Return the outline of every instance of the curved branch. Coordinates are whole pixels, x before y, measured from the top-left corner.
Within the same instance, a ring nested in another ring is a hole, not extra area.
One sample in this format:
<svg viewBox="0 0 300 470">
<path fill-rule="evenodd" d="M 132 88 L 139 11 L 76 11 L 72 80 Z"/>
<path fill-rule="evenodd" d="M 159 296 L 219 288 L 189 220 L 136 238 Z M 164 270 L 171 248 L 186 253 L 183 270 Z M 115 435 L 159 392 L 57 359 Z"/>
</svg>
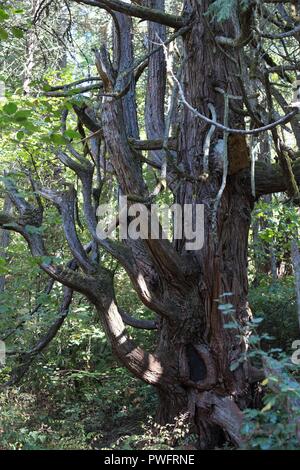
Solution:
<svg viewBox="0 0 300 470">
<path fill-rule="evenodd" d="M 150 330 L 157 330 L 158 326 L 156 322 L 151 320 L 143 320 L 135 318 L 128 314 L 122 309 L 119 309 L 120 314 L 125 325 L 131 326 L 137 329 Z"/>
<path fill-rule="evenodd" d="M 49 87 L 48 91 L 50 92 L 62 90 L 67 90 L 71 88 L 75 87 L 79 85 L 87 82 L 100 81 L 100 79 L 97 75 L 97 77 L 88 77 L 76 80 L 76 81 L 69 83 L 66 84 L 53 86 L 49 85 Z"/>
<path fill-rule="evenodd" d="M 158 358 L 135 345 L 131 339 L 126 334 L 124 323 L 118 309 L 114 299 L 113 284 L 113 274 L 107 270 L 99 268 L 97 273 L 92 276 L 84 276 L 72 270 L 73 266 L 64 269 L 54 266 L 50 263 L 45 261 L 41 263 L 41 268 L 54 279 L 68 287 L 84 294 L 96 307 L 98 312 L 116 355 L 127 368 L 138 377 L 150 384 L 158 386 L 167 379 L 162 365 Z M 0 221 L 4 222 L 3 228 L 18 231 L 27 241 L 34 256 L 44 256 L 46 255 L 40 234 L 30 234 L 19 224 L 12 217 L 8 217 L 7 214 L 0 214 Z M 44 349 L 55 335 L 62 324 L 67 313 L 64 308 L 62 313 L 51 327 L 48 332 L 26 356 L 26 361 L 17 372 L 17 377 L 22 377 L 28 368 L 32 360 L 40 350 Z M 9 385 L 15 383 L 10 381 Z"/>
<path fill-rule="evenodd" d="M 183 89 L 180 83 L 173 73 L 172 74 L 173 78 L 177 83 L 181 99 L 184 105 L 197 117 L 207 123 L 214 126 L 219 129 L 223 131 L 231 134 L 248 135 L 255 135 L 271 130 L 280 125 L 285 124 L 289 122 L 299 113 L 299 109 L 297 107 L 287 114 L 274 122 L 262 127 L 249 130 L 230 128 L 219 123 L 213 120 L 202 114 L 187 101 L 184 94 Z"/>
<path fill-rule="evenodd" d="M 300 33 L 300 26 L 298 26 L 293 29 L 289 31 L 281 33 L 275 34 L 270 34 L 259 32 L 260 35 L 265 38 L 270 39 L 282 39 L 293 36 Z"/>
<path fill-rule="evenodd" d="M 103 88 L 102 84 L 96 84 L 92 85 L 89 85 L 84 87 L 80 87 L 63 91 L 54 91 L 44 92 L 43 95 L 47 97 L 59 98 L 62 97 L 72 97 L 72 96 L 88 92 L 89 91 L 102 89 Z"/>
<path fill-rule="evenodd" d="M 286 180 L 281 168 L 278 164 L 271 165 L 260 161 L 256 161 L 255 181 L 256 193 L 257 197 L 264 195 L 287 191 L 287 185 Z M 237 180 L 243 183 L 247 190 L 251 191 L 251 175 L 249 170 L 245 170 L 241 172 L 236 176 Z M 299 186 L 300 184 L 300 159 L 297 159 L 292 166 L 293 173 L 296 181 Z"/>
<path fill-rule="evenodd" d="M 113 350 L 115 354 L 119 359 L 123 365 L 137 377 L 147 383 L 155 386 L 159 386 L 168 379 L 161 362 L 154 354 L 149 353 L 138 346 L 128 337 L 122 317 L 115 301 L 113 287 L 113 277 L 112 273 L 102 270 L 97 280 L 94 284 L 93 294 L 90 298 L 96 307 L 100 319 L 111 344 Z"/>
<path fill-rule="evenodd" d="M 131 3 L 127 3 L 121 0 L 72 0 L 73 2 L 78 3 L 83 3 L 92 6 L 102 8 L 109 8 L 124 14 L 155 22 L 157 22 L 176 29 L 183 26 L 188 22 L 185 18 L 178 16 L 166 13 L 159 10 L 146 7 Z"/>
<path fill-rule="evenodd" d="M 69 247 L 74 257 L 82 268 L 87 272 L 95 272 L 95 267 L 89 259 L 78 237 L 75 222 L 75 203 L 76 195 L 75 190 L 72 186 L 68 191 L 61 193 L 56 193 L 53 191 L 44 189 L 39 191 L 39 194 L 54 203 L 58 208 L 62 216 L 64 230 Z"/>
</svg>

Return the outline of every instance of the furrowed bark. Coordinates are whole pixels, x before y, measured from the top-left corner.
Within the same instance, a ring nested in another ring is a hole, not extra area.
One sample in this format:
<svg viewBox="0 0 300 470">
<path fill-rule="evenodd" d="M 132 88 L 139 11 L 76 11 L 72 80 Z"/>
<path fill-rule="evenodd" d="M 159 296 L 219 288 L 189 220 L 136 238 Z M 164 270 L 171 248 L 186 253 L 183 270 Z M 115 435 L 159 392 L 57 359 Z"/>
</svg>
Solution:
<svg viewBox="0 0 300 470">
<path fill-rule="evenodd" d="M 189 302 L 183 310 L 176 330 L 164 319 L 159 347 L 160 357 L 177 356 L 178 375 L 185 368 L 195 386 L 179 392 L 176 400 L 171 389 L 162 396 L 162 418 L 169 421 L 175 410 L 189 410 L 190 418 L 198 430 L 201 448 L 213 448 L 223 440 L 225 435 L 229 435 L 232 442 L 236 445 L 240 443 L 239 432 L 241 417 L 240 410 L 251 402 L 250 390 L 243 364 L 233 372 L 229 368 L 246 348 L 245 340 L 237 339 L 235 333 L 223 328 L 227 320 L 218 308 L 217 300 L 226 293 L 231 293 L 230 297 L 222 297 L 222 303 L 233 303 L 235 319 L 243 324 L 251 315 L 247 300 L 248 287 L 247 274 L 247 254 L 248 238 L 253 202 L 250 191 L 238 183 L 235 175 L 228 178 L 217 215 L 217 240 L 213 233 L 212 224 L 212 206 L 221 185 L 214 149 L 217 140 L 224 137 L 218 130 L 211 141 L 209 157 L 210 178 L 192 183 L 182 180 L 176 195 L 176 202 L 183 204 L 205 204 L 205 243 L 203 249 L 194 253 L 199 269 L 194 291 L 187 291 Z M 186 100 L 202 114 L 209 116 L 209 102 L 215 106 L 218 122 L 224 122 L 224 96 L 218 90 L 222 89 L 233 96 L 242 96 L 238 76 L 234 50 L 230 54 L 230 59 L 220 49 L 216 49 L 212 38 L 222 29 L 223 36 L 232 37 L 235 33 L 231 22 L 221 26 L 214 23 L 209 25 L 202 17 L 211 2 L 205 1 L 186 0 L 185 6 L 197 18 L 191 30 L 183 37 L 185 61 L 183 82 Z M 186 172 L 192 176 L 199 175 L 203 170 L 203 150 L 207 133 L 210 127 L 185 108 L 180 128 L 177 164 L 184 167 Z M 243 118 L 230 110 L 228 123 L 231 128 L 243 128 Z M 203 391 L 208 376 L 207 355 L 217 383 L 206 384 L 207 389 Z M 183 239 L 177 246 L 178 251 L 184 253 L 185 249 Z M 229 160 L 235 156 L 232 149 L 228 154 Z M 208 352 L 203 357 L 202 347 Z M 168 404 L 172 394 L 173 404 Z M 183 355 L 179 352 L 183 349 L 187 352 Z"/>
<path fill-rule="evenodd" d="M 134 62 L 133 45 L 132 41 L 133 31 L 132 19 L 130 17 L 120 13 L 116 13 L 115 16 L 118 25 L 115 29 L 114 34 L 114 48 L 115 60 L 118 66 L 118 73 L 120 77 L 127 70 L 132 68 Z M 117 89 L 121 91 L 129 85 L 129 89 L 125 96 L 122 100 L 124 119 L 126 127 L 126 133 L 128 137 L 138 139 L 139 135 L 139 129 L 137 116 L 136 97 L 135 90 L 136 86 L 134 74 L 134 69 L 133 71 L 117 82 Z"/>
<path fill-rule="evenodd" d="M 165 107 L 166 80 L 166 65 L 163 48 L 162 48 L 149 58 L 148 68 L 147 89 L 145 107 L 145 123 L 148 140 L 164 139 L 165 125 L 164 109 Z M 150 54 L 160 41 L 165 42 L 166 36 L 166 29 L 163 25 L 151 22 L 148 22 L 148 50 Z M 165 0 L 147 0 L 147 6 L 163 11 L 165 7 Z M 152 158 L 157 162 L 162 161 L 163 156 L 162 151 L 151 152 Z"/>
</svg>

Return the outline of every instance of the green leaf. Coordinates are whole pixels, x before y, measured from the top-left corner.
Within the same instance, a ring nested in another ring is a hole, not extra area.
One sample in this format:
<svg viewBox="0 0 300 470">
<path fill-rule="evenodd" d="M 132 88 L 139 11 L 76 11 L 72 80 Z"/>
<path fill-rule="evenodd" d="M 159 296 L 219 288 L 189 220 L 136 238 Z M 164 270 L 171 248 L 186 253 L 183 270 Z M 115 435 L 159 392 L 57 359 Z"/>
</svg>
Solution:
<svg viewBox="0 0 300 470">
<path fill-rule="evenodd" d="M 5 20 L 9 18 L 9 14 L 1 8 L 0 9 L 0 21 L 1 21 Z"/>
<path fill-rule="evenodd" d="M 4 305 L 0 306 L 0 314 L 8 313 L 10 311 L 10 307 L 6 306 L 7 305 Z"/>
<path fill-rule="evenodd" d="M 8 34 L 6 30 L 1 27 L 0 28 L 0 40 L 7 40 L 8 38 Z"/>
<path fill-rule="evenodd" d="M 11 102 L 7 104 L 3 107 L 3 110 L 6 114 L 11 115 L 15 114 L 17 110 L 18 109 L 16 104 L 12 102 Z"/>
<path fill-rule="evenodd" d="M 216 21 L 221 22 L 226 20 L 229 19 L 235 6 L 236 6 L 236 0 L 215 0 L 209 7 L 207 11 L 207 14 L 212 16 Z"/>
<path fill-rule="evenodd" d="M 222 314 L 226 315 L 230 314 L 234 312 L 234 306 L 232 304 L 228 303 L 229 304 L 222 304 L 218 306 L 218 308 L 222 313 Z"/>
<path fill-rule="evenodd" d="M 68 130 L 64 132 L 64 136 L 70 139 L 76 139 L 81 138 L 80 134 L 76 131 L 72 130 Z"/>
<path fill-rule="evenodd" d="M 30 110 L 19 110 L 21 111 L 17 111 L 15 115 L 15 120 L 19 122 L 27 120 L 28 117 L 30 116 L 31 112 Z"/>
<path fill-rule="evenodd" d="M 54 144 L 59 145 L 65 144 L 66 142 L 65 138 L 60 134 L 52 134 L 51 136 L 50 134 L 50 139 Z"/>
<path fill-rule="evenodd" d="M 22 38 L 24 37 L 24 33 L 23 32 L 20 28 L 16 27 L 12 27 L 12 32 L 14 36 L 14 37 L 18 38 Z"/>
<path fill-rule="evenodd" d="M 18 131 L 16 135 L 17 139 L 21 141 L 24 137 L 24 135 L 25 135 L 23 131 Z"/>
<path fill-rule="evenodd" d="M 261 411 L 264 413 L 265 412 L 270 411 L 276 402 L 275 398 L 272 398 L 263 408 Z"/>
<path fill-rule="evenodd" d="M 43 83 L 42 90 L 46 92 L 47 92 L 51 91 L 52 87 L 47 83 L 45 83 L 44 85 Z"/>
<path fill-rule="evenodd" d="M 34 125 L 31 121 L 26 121 L 25 123 L 24 121 L 24 126 L 27 131 L 31 134 L 38 131 L 39 129 L 38 127 Z"/>
</svg>

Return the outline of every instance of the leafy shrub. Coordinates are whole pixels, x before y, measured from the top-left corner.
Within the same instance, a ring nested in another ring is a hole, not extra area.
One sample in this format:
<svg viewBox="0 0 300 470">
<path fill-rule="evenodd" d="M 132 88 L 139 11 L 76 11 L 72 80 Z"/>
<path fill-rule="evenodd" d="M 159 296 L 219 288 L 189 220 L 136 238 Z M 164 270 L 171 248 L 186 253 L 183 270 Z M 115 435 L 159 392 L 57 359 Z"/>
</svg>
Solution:
<svg viewBox="0 0 300 470">
<path fill-rule="evenodd" d="M 294 285 L 294 279 L 291 277 L 286 277 L 275 282 L 266 277 L 257 288 L 251 288 L 249 298 L 251 307 L 256 316 L 264 317 L 263 330 L 268 332 L 274 339 L 272 342 L 272 347 L 278 347 L 288 352 L 290 349 L 294 340 L 299 339 L 299 329 L 297 317 L 296 295 Z M 265 347 L 267 343 L 263 343 Z"/>
<path fill-rule="evenodd" d="M 268 356 L 264 361 L 266 369 L 269 371 L 268 376 L 263 383 L 265 394 L 263 400 L 264 406 L 261 410 L 249 409 L 244 412 L 244 423 L 242 431 L 244 435 L 244 448 L 248 449 L 269 450 L 276 450 L 281 449 L 286 450 L 299 449 L 300 445 L 300 383 L 295 379 L 295 375 L 298 371 L 293 367 L 289 358 L 282 356 L 280 360 L 275 360 Z"/>
<path fill-rule="evenodd" d="M 176 450 L 174 449 L 189 450 L 196 449 L 197 437 L 190 432 L 190 428 L 185 415 L 181 415 L 175 419 L 174 423 L 163 426 L 155 422 L 151 416 L 148 418 L 147 422 L 142 425 L 141 433 L 121 437 L 112 448 L 122 450 Z"/>
</svg>

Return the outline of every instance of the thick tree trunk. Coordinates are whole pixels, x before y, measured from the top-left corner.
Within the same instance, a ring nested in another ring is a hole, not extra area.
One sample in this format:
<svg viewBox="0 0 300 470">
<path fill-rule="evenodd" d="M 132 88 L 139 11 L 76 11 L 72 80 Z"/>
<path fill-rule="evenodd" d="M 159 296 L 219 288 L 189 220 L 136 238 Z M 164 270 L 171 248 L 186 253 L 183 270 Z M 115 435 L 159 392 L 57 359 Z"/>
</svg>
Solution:
<svg viewBox="0 0 300 470">
<path fill-rule="evenodd" d="M 123 327 L 118 314 L 111 309 L 108 331 L 117 355 L 128 369 L 145 381 L 147 361 L 154 369 L 148 372 L 149 382 L 158 388 L 161 403 L 158 415 L 161 422 L 170 422 L 181 413 L 192 421 L 199 435 L 201 448 L 212 448 L 228 439 L 235 445 L 240 444 L 241 409 L 250 404 L 251 395 L 248 365 L 244 363 L 232 370 L 232 365 L 238 361 L 247 346 L 245 338 L 237 336 L 237 331 L 224 328 L 225 323 L 232 320 L 218 309 L 218 300 L 233 304 L 235 320 L 244 327 L 251 315 L 247 300 L 248 289 L 247 268 L 248 236 L 254 199 L 248 186 L 236 174 L 248 165 L 248 153 L 245 138 L 229 136 L 228 153 L 230 174 L 218 210 L 215 224 L 215 201 L 222 182 L 222 165 L 215 149 L 226 136 L 217 131 L 211 140 L 208 169 L 203 161 L 209 127 L 186 108 L 183 110 L 179 139 L 177 164 L 189 178 L 180 178 L 177 187 L 176 202 L 180 204 L 203 204 L 205 208 L 205 246 L 200 252 L 185 252 L 185 239 L 176 244 L 176 250 L 163 241 L 146 239 L 142 244 L 130 243 L 134 266 L 128 272 L 144 303 L 161 316 L 158 347 L 151 360 L 128 342 L 128 351 L 115 341 Z M 204 15 L 211 1 L 186 0 L 185 10 L 193 12 L 194 21 L 191 29 L 183 38 L 185 60 L 183 86 L 186 99 L 192 106 L 208 116 L 213 104 L 219 123 L 224 120 L 224 92 L 237 97 L 242 95 L 239 84 L 239 49 L 226 52 L 216 46 L 213 38 L 217 35 L 236 36 L 238 27 L 230 22 L 224 26 L 208 22 Z M 107 97 L 102 106 L 103 135 L 123 194 L 147 198 L 147 189 L 143 182 L 141 169 L 127 142 L 124 119 L 121 104 Z M 244 124 L 241 114 L 229 111 L 228 126 L 243 128 Z M 104 324 L 109 320 L 103 307 Z M 140 368 L 136 368 L 137 360 L 141 360 Z"/>
<path fill-rule="evenodd" d="M 221 176 L 210 163 L 210 174 L 206 181 L 196 181 L 203 172 L 203 149 L 209 126 L 198 120 L 189 110 L 185 108 L 179 141 L 179 164 L 183 165 L 186 172 L 195 178 L 195 183 L 182 181 L 176 200 L 181 204 L 205 204 L 205 247 L 194 255 L 199 268 L 198 275 L 184 293 L 172 291 L 172 299 L 177 298 L 183 314 L 180 321 L 174 324 L 164 319 L 160 333 L 159 353 L 165 362 L 165 368 L 170 367 L 176 368 L 181 387 L 173 385 L 167 389 L 160 389 L 161 407 L 159 415 L 162 421 L 170 421 L 178 412 L 189 413 L 198 431 L 202 448 L 211 448 L 219 444 L 227 435 L 234 444 L 240 443 L 239 429 L 241 422 L 241 409 L 250 403 L 250 394 L 246 365 L 242 364 L 232 373 L 230 367 L 246 349 L 245 338 L 237 338 L 237 330 L 224 329 L 224 324 L 229 320 L 218 308 L 217 300 L 226 293 L 232 293 L 230 297 L 223 297 L 223 303 L 233 303 L 236 321 L 244 326 L 251 316 L 247 300 L 248 289 L 247 270 L 247 259 L 248 237 L 253 200 L 233 175 L 229 176 L 217 216 L 217 241 L 213 232 L 213 204 L 221 184 Z M 220 88 L 233 95 L 241 95 L 237 78 L 238 72 L 238 53 L 232 50 L 226 55 L 214 43 L 211 35 L 220 34 L 216 26 L 208 25 L 203 16 L 210 1 L 187 0 L 187 10 L 192 9 L 197 18 L 191 30 L 184 38 L 185 59 L 184 90 L 187 101 L 204 114 L 209 115 L 208 103 L 214 104 L 219 122 L 224 119 L 224 97 L 215 88 Z M 238 114 L 230 113 L 229 122 L 231 127 L 240 127 L 244 124 Z M 234 37 L 234 27 L 229 23 L 221 33 Z M 213 149 L 217 139 L 222 139 L 224 135 L 216 134 L 211 144 L 210 161 L 214 158 Z M 234 157 L 229 146 L 229 161 Z M 177 248 L 183 251 L 183 244 Z"/>
</svg>

